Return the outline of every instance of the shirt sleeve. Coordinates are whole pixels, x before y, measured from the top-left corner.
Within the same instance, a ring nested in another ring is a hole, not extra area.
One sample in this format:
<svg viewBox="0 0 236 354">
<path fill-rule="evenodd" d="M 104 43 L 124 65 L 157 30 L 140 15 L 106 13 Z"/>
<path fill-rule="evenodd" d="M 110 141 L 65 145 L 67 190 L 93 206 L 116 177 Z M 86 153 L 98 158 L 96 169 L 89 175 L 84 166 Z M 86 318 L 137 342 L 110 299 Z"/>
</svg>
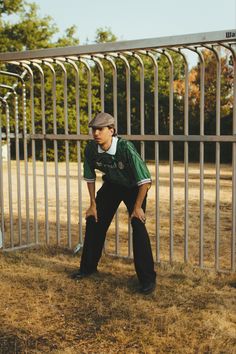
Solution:
<svg viewBox="0 0 236 354">
<path fill-rule="evenodd" d="M 140 156 L 132 143 L 128 142 L 127 146 L 127 150 L 128 160 L 135 179 L 136 185 L 140 186 L 147 183 L 151 183 L 151 176 L 149 171 L 145 163 Z"/>
<path fill-rule="evenodd" d="M 96 179 L 96 175 L 91 159 L 89 152 L 89 148 L 87 144 L 85 151 L 84 166 L 84 180 L 89 183 L 91 183 L 95 181 Z"/>
</svg>

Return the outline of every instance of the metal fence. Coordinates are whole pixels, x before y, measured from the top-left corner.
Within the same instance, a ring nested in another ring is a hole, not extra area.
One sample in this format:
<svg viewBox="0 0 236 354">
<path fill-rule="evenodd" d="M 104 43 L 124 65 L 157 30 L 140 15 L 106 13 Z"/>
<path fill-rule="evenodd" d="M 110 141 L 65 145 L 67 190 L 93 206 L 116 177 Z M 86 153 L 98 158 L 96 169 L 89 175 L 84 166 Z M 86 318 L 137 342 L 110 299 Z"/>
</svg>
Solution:
<svg viewBox="0 0 236 354">
<path fill-rule="evenodd" d="M 0 153 L 0 204 L 3 250 L 23 248 L 43 242 L 72 247 L 83 242 L 84 221 L 83 214 L 88 202 L 81 169 L 83 144 L 92 137 L 85 127 L 95 112 L 109 109 L 116 119 L 118 135 L 139 143 L 141 156 L 145 159 L 146 144 L 152 144 L 154 159 L 150 164 L 153 180 L 153 195 L 148 226 L 157 262 L 168 261 L 182 261 L 220 270 L 235 270 L 236 192 L 236 48 L 236 30 L 111 43 L 0 54 L 1 71 L 0 94 L 1 109 L 0 124 L 0 151 L 7 141 L 7 158 L 5 162 Z M 204 130 L 205 102 L 205 64 L 204 49 L 214 54 L 214 65 L 216 69 L 215 131 L 207 136 Z M 231 116 L 232 134 L 223 135 L 221 131 L 221 58 L 226 55 L 230 56 L 233 75 Z M 115 224 L 108 236 L 106 247 L 107 252 L 120 256 L 132 257 L 132 240 L 130 230 L 123 230 L 123 211 L 116 213 Z M 199 87 L 199 134 L 192 134 L 189 130 L 189 100 L 191 89 L 190 76 L 193 57 L 198 59 Z M 183 133 L 174 132 L 175 113 L 174 100 L 175 94 L 175 55 L 181 58 L 184 70 L 183 77 Z M 159 64 L 162 57 L 166 58 L 168 69 L 167 83 L 168 131 L 163 134 L 159 116 L 160 112 L 159 97 L 160 93 Z M 227 167 L 227 189 L 230 199 L 220 199 L 224 193 L 221 166 L 221 146 L 228 143 L 233 157 Z M 207 144 L 214 144 L 215 160 L 213 167 L 213 186 L 210 190 L 210 202 L 206 198 L 206 193 L 209 165 L 205 163 L 204 154 Z M 152 128 L 147 126 L 146 98 L 151 96 L 153 107 Z M 134 89 L 131 84 L 134 70 L 139 77 L 138 99 L 133 107 Z M 189 148 L 191 144 L 198 145 L 199 162 L 189 162 Z M 175 162 L 175 149 L 183 149 L 183 163 Z M 168 150 L 168 161 L 160 161 L 160 148 Z M 147 92 L 145 82 L 151 76 L 153 92 Z M 197 195 L 190 196 L 194 178 L 197 183 Z M 125 115 L 121 112 L 120 94 L 123 99 Z M 178 183 L 178 168 L 182 169 L 182 180 Z M 109 70 L 112 82 L 108 85 L 106 77 Z M 138 120 L 137 129 L 133 129 L 134 119 Z M 179 184 L 183 195 L 176 193 Z M 123 118 L 123 129 L 119 128 Z M 58 124 L 63 120 L 63 128 Z M 210 223 L 206 231 L 206 222 Z"/>
</svg>

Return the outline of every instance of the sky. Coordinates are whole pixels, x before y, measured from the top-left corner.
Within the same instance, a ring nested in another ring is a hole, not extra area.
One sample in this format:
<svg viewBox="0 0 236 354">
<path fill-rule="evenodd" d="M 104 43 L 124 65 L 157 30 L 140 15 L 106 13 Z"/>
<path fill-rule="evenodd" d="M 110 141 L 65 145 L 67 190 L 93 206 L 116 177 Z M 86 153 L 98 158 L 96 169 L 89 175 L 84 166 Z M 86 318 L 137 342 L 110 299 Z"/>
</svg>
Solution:
<svg viewBox="0 0 236 354">
<path fill-rule="evenodd" d="M 89 44 L 94 43 L 97 28 L 110 28 L 119 40 L 129 40 L 149 38 L 156 38 L 166 36 L 182 35 L 186 34 L 236 29 L 236 0 L 114 0 L 29 0 L 29 2 L 35 2 L 39 7 L 39 14 L 42 16 L 49 15 L 53 18 L 54 22 L 59 28 L 58 37 L 64 33 L 65 29 L 73 25 L 77 26 L 77 36 L 80 40 L 80 44 Z"/>
</svg>

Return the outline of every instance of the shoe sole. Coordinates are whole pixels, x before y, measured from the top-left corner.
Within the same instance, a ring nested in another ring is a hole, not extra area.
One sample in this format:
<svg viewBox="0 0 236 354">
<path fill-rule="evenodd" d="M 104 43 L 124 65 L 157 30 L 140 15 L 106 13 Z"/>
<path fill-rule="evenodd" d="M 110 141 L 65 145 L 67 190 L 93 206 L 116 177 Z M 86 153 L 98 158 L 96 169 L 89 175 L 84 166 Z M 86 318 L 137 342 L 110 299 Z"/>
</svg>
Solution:
<svg viewBox="0 0 236 354">
<path fill-rule="evenodd" d="M 150 294 L 154 292 L 156 288 L 156 284 L 152 287 L 154 288 L 150 288 L 150 289 L 145 291 L 141 289 L 139 291 L 140 293 L 146 295 Z"/>
</svg>

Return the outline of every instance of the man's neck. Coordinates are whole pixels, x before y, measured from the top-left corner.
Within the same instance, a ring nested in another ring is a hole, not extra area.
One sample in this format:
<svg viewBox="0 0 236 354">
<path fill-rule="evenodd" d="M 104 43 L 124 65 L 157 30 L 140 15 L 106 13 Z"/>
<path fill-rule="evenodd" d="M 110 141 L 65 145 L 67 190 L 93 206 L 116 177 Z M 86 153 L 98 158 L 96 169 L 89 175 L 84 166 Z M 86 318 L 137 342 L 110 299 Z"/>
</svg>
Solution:
<svg viewBox="0 0 236 354">
<path fill-rule="evenodd" d="M 112 142 L 112 136 L 111 139 L 107 142 L 101 145 L 100 146 L 103 151 L 105 151 L 109 150 L 110 146 L 111 148 Z"/>
</svg>

